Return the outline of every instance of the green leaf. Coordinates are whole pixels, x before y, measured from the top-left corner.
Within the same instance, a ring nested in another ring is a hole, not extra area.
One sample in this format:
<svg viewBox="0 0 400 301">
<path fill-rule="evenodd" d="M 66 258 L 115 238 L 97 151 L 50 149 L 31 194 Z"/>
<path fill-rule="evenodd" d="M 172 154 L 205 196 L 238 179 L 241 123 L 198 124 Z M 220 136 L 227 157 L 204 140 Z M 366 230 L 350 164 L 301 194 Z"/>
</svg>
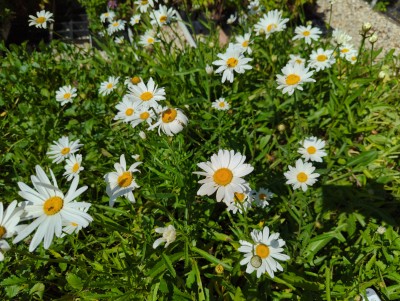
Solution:
<svg viewBox="0 0 400 301">
<path fill-rule="evenodd" d="M 170 272 L 173 277 L 176 278 L 176 272 L 173 266 L 171 261 L 167 255 L 163 252 L 161 255 L 165 263 L 167 268 Z"/>
<path fill-rule="evenodd" d="M 1 284 L 3 286 L 15 285 L 17 284 L 26 283 L 27 281 L 27 279 L 26 278 L 22 278 L 15 276 L 10 276 L 2 281 Z"/>
<path fill-rule="evenodd" d="M 203 257 L 205 259 L 213 263 L 217 264 L 221 264 L 224 268 L 225 269 L 229 271 L 232 271 L 233 268 L 231 266 L 220 260 L 215 257 L 207 252 L 196 247 L 191 247 L 191 250 Z"/>
<path fill-rule="evenodd" d="M 72 273 L 68 273 L 66 276 L 66 279 L 69 284 L 75 289 L 77 289 L 79 290 L 83 288 L 83 286 L 81 278 L 76 275 Z"/>
<path fill-rule="evenodd" d="M 368 151 L 364 152 L 357 156 L 353 158 L 348 161 L 346 166 L 349 167 L 351 167 L 357 165 L 362 166 L 366 166 L 373 161 L 378 158 L 378 151 L 374 150 L 370 150 L 372 151 Z"/>
<path fill-rule="evenodd" d="M 41 299 L 42 299 L 45 287 L 45 285 L 43 283 L 39 282 L 40 283 L 36 283 L 30 290 L 29 294 L 32 295 L 36 295 Z"/>
</svg>

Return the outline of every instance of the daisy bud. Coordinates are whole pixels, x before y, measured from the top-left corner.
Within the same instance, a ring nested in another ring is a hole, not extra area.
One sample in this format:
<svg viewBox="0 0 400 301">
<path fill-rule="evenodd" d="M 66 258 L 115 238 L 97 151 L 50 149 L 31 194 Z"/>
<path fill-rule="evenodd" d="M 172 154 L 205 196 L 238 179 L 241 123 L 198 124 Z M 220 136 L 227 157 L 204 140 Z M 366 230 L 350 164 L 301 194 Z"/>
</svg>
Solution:
<svg viewBox="0 0 400 301">
<path fill-rule="evenodd" d="M 372 28 L 372 24 L 368 22 L 366 22 L 362 25 L 362 29 L 365 33 L 367 32 Z"/>
<path fill-rule="evenodd" d="M 212 48 L 216 45 L 212 42 L 209 42 L 209 47 Z"/>
<path fill-rule="evenodd" d="M 215 272 L 218 274 L 223 274 L 224 270 L 224 267 L 220 264 L 218 264 L 215 268 Z"/>
<path fill-rule="evenodd" d="M 212 75 L 214 71 L 212 66 L 206 65 L 205 69 L 207 74 L 210 75 Z"/>
<path fill-rule="evenodd" d="M 277 127 L 278 131 L 283 132 L 285 131 L 286 127 L 284 124 L 279 124 Z"/>
<path fill-rule="evenodd" d="M 376 233 L 381 234 L 379 235 L 383 235 L 386 231 L 386 228 L 382 226 L 379 226 L 377 230 L 376 229 Z"/>
<path fill-rule="evenodd" d="M 374 44 L 378 39 L 378 35 L 375 33 L 369 38 L 369 42 L 372 44 Z"/>
<path fill-rule="evenodd" d="M 146 138 L 146 134 L 142 131 L 140 131 L 139 133 L 140 139 L 141 137 L 144 141 Z"/>
</svg>

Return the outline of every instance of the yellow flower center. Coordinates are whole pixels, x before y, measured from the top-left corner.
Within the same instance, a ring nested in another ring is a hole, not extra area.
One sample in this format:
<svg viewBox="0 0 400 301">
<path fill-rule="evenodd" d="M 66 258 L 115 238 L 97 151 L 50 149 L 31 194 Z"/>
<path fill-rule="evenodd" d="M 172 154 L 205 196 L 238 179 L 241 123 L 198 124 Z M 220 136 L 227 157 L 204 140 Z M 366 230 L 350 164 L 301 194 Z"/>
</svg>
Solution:
<svg viewBox="0 0 400 301">
<path fill-rule="evenodd" d="M 302 183 L 306 182 L 308 179 L 307 173 L 306 175 L 304 172 L 301 172 L 297 174 L 297 180 Z"/>
<path fill-rule="evenodd" d="M 242 47 L 246 48 L 247 46 L 248 48 L 249 43 L 250 42 L 246 40 L 246 42 L 245 40 L 242 44 Z"/>
<path fill-rule="evenodd" d="M 316 59 L 318 60 L 316 61 L 323 62 L 327 60 L 327 56 L 323 54 L 319 55 L 318 55 Z"/>
<path fill-rule="evenodd" d="M 315 154 L 317 150 L 314 146 L 311 146 L 307 148 L 307 152 L 310 154 Z"/>
<path fill-rule="evenodd" d="M 236 192 L 234 194 L 234 200 L 238 202 L 243 203 L 243 202 L 245 198 L 245 194 L 244 193 L 240 193 Z"/>
<path fill-rule="evenodd" d="M 147 39 L 147 41 L 149 44 L 153 44 L 154 42 L 154 38 L 150 37 Z"/>
<path fill-rule="evenodd" d="M 255 251 L 256 255 L 263 259 L 268 257 L 270 253 L 269 247 L 267 245 L 263 244 L 258 244 L 255 249 Z"/>
<path fill-rule="evenodd" d="M 349 49 L 348 48 L 344 48 L 340 50 L 342 52 L 340 53 L 345 53 L 349 52 Z"/>
<path fill-rule="evenodd" d="M 233 68 L 237 66 L 238 62 L 239 61 L 235 58 L 232 57 L 228 59 L 227 62 L 226 61 L 228 67 Z"/>
<path fill-rule="evenodd" d="M 7 233 L 6 228 L 4 226 L 0 226 L 0 239 Z"/>
<path fill-rule="evenodd" d="M 143 120 L 145 120 L 149 118 L 150 114 L 148 112 L 144 112 L 140 114 L 140 118 Z"/>
<path fill-rule="evenodd" d="M 223 108 L 224 106 L 225 108 L 225 103 L 224 102 L 220 102 L 219 105 L 219 107 Z"/>
<path fill-rule="evenodd" d="M 356 61 L 357 59 L 357 57 L 356 56 L 352 56 L 351 59 L 352 61 Z"/>
<path fill-rule="evenodd" d="M 148 4 L 148 0 L 142 0 L 141 3 L 141 5 L 145 5 Z"/>
<path fill-rule="evenodd" d="M 175 120 L 175 119 L 177 115 L 177 110 L 170 108 L 166 110 L 162 113 L 162 119 L 163 123 L 169 123 Z"/>
<path fill-rule="evenodd" d="M 126 116 L 131 116 L 134 112 L 135 111 L 131 108 L 128 108 L 125 112 Z"/>
<path fill-rule="evenodd" d="M 297 59 L 294 61 L 298 64 L 302 64 L 302 60 L 298 59 Z"/>
<path fill-rule="evenodd" d="M 269 32 L 273 30 L 273 29 L 277 28 L 277 25 L 275 24 L 269 24 L 266 29 L 268 33 Z"/>
<path fill-rule="evenodd" d="M 113 86 L 113 84 L 112 83 L 108 83 L 106 87 L 107 89 L 111 89 Z"/>
<path fill-rule="evenodd" d="M 260 193 L 259 195 L 259 199 L 262 200 L 266 200 L 267 199 L 267 195 L 263 193 Z"/>
<path fill-rule="evenodd" d="M 303 34 L 303 36 L 307 36 L 306 37 L 310 35 L 310 31 L 304 31 Z"/>
<path fill-rule="evenodd" d="M 289 74 L 286 78 L 286 84 L 289 85 L 294 85 L 299 83 L 301 79 L 300 76 L 299 76 L 295 74 Z"/>
<path fill-rule="evenodd" d="M 148 92 L 145 92 L 140 95 L 140 99 L 143 101 L 148 101 L 153 98 L 153 94 L 152 93 L 147 91 Z"/>
<path fill-rule="evenodd" d="M 141 82 L 141 81 L 140 77 L 136 76 L 135 76 L 131 78 L 131 83 L 136 85 L 137 84 Z"/>
<path fill-rule="evenodd" d="M 119 26 L 119 22 L 115 21 L 117 22 L 113 22 L 112 25 L 112 26 L 116 27 Z"/>
<path fill-rule="evenodd" d="M 76 162 L 73 166 L 72 171 L 74 173 L 75 173 L 79 170 L 80 166 L 79 163 Z"/>
<path fill-rule="evenodd" d="M 71 93 L 65 93 L 63 97 L 63 98 L 68 99 L 72 98 L 71 97 Z"/>
<path fill-rule="evenodd" d="M 36 20 L 37 23 L 42 24 L 46 22 L 46 18 L 42 16 L 40 18 L 39 16 Z"/>
<path fill-rule="evenodd" d="M 119 186 L 122 187 L 128 187 L 132 182 L 132 173 L 128 171 L 124 171 L 118 178 L 117 181 Z"/>
<path fill-rule="evenodd" d="M 43 206 L 44 213 L 47 215 L 54 215 L 58 213 L 63 207 L 63 199 L 57 196 L 53 196 L 46 200 Z"/>
<path fill-rule="evenodd" d="M 224 271 L 224 267 L 220 264 L 218 264 L 215 268 L 216 273 L 218 274 L 222 274 Z"/>
<path fill-rule="evenodd" d="M 71 226 L 76 227 L 78 226 L 78 224 L 74 222 L 71 222 Z"/>
<path fill-rule="evenodd" d="M 167 16 L 164 15 L 159 18 L 160 23 L 165 23 L 167 20 Z"/>
<path fill-rule="evenodd" d="M 70 150 L 70 148 L 69 147 L 65 147 L 61 150 L 61 154 L 64 155 L 65 155 L 69 154 Z"/>
<path fill-rule="evenodd" d="M 213 179 L 216 184 L 223 186 L 230 184 L 233 178 L 233 174 L 231 170 L 227 168 L 221 168 L 214 172 Z"/>
</svg>

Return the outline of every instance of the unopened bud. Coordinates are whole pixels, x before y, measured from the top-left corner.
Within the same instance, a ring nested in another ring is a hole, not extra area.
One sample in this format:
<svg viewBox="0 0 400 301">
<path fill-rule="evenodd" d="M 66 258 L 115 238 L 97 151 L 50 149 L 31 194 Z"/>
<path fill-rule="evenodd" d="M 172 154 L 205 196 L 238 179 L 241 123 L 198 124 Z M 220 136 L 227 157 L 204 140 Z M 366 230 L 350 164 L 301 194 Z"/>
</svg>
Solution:
<svg viewBox="0 0 400 301">
<path fill-rule="evenodd" d="M 146 134 L 142 131 L 141 132 L 140 130 L 139 135 L 144 141 L 146 138 Z"/>
<path fill-rule="evenodd" d="M 285 131 L 286 127 L 284 124 L 279 124 L 277 127 L 278 131 L 282 132 Z"/>
<path fill-rule="evenodd" d="M 214 42 L 209 42 L 209 45 L 207 45 L 211 48 L 213 48 L 215 46 Z"/>
<path fill-rule="evenodd" d="M 365 22 L 362 26 L 362 30 L 365 32 L 367 32 L 372 28 L 372 24 L 368 22 Z"/>
<path fill-rule="evenodd" d="M 215 272 L 218 274 L 223 274 L 224 270 L 224 267 L 220 264 L 218 264 L 215 268 Z"/>
<path fill-rule="evenodd" d="M 276 62 L 278 59 L 277 55 L 272 55 L 271 57 L 271 61 L 274 62 Z"/>
<path fill-rule="evenodd" d="M 214 71 L 212 66 L 206 65 L 205 69 L 207 74 L 210 75 L 212 75 Z"/>
<path fill-rule="evenodd" d="M 378 36 L 375 32 L 369 39 L 369 42 L 373 44 L 374 43 L 378 40 Z"/>
</svg>

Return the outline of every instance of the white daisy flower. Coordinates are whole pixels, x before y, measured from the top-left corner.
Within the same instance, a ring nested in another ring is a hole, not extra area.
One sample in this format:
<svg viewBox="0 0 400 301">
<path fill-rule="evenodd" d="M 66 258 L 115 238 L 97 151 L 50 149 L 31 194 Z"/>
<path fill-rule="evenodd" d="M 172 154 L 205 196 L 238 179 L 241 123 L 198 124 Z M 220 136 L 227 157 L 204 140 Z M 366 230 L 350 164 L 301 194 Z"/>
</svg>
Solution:
<svg viewBox="0 0 400 301">
<path fill-rule="evenodd" d="M 247 33 L 242 36 L 236 36 L 236 40 L 237 44 L 238 45 L 243 48 L 243 53 L 247 52 L 250 56 L 252 52 L 252 51 L 249 45 L 251 43 L 250 39 L 251 35 L 251 33 Z"/>
<path fill-rule="evenodd" d="M 310 163 L 304 162 L 300 159 L 297 159 L 295 167 L 288 165 L 289 171 L 284 173 L 287 180 L 286 184 L 291 184 L 294 190 L 300 188 L 305 192 L 308 188 L 308 186 L 312 186 L 317 180 L 320 174 L 314 173 L 315 167 Z"/>
<path fill-rule="evenodd" d="M 141 104 L 146 105 L 149 107 L 154 106 L 161 100 L 165 100 L 165 89 L 163 88 L 158 88 L 153 79 L 151 78 L 150 78 L 147 84 L 147 85 L 143 83 L 143 81 L 140 82 L 136 85 L 132 85 L 128 87 L 129 90 L 134 99 L 140 102 Z"/>
<path fill-rule="evenodd" d="M 137 23 L 138 25 L 141 19 L 141 15 L 140 14 L 136 14 L 134 15 L 130 18 L 130 22 L 129 23 L 133 26 L 137 25 Z"/>
<path fill-rule="evenodd" d="M 323 162 L 322 157 L 326 156 L 327 154 L 323 149 L 325 146 L 325 141 L 324 141 L 313 136 L 314 137 L 309 137 L 300 143 L 302 146 L 298 151 L 298 153 L 302 154 L 302 157 L 306 160 L 304 161 L 308 161 Z"/>
<path fill-rule="evenodd" d="M 31 176 L 34 189 L 21 182 L 17 182 L 20 189 L 19 195 L 26 200 L 24 208 L 25 215 L 27 219 L 35 219 L 32 223 L 26 226 L 23 230 L 18 233 L 13 242 L 14 244 L 24 239 L 35 230 L 36 231 L 30 243 L 29 252 L 34 251 L 43 239 L 45 249 L 49 248 L 55 235 L 57 237 L 61 237 L 62 231 L 62 224 L 65 222 L 74 222 L 85 228 L 94 219 L 88 214 L 83 212 L 78 208 L 89 207 L 91 203 L 81 202 L 74 202 L 74 200 L 84 192 L 89 187 L 85 186 L 78 189 L 79 177 L 75 177 L 66 195 L 59 189 L 53 173 L 50 169 L 53 184 L 49 179 L 41 167 L 36 165 L 36 175 Z"/>
<path fill-rule="evenodd" d="M 67 136 L 63 136 L 57 141 L 53 141 L 53 145 L 50 146 L 50 150 L 46 153 L 48 154 L 50 159 L 53 159 L 52 163 L 61 163 L 65 159 L 70 157 L 70 155 L 78 151 L 81 146 L 83 146 L 83 144 L 79 144 L 80 140 L 79 139 L 75 141 L 69 141 L 69 139 Z"/>
<path fill-rule="evenodd" d="M 376 231 L 377 234 L 382 235 L 386 232 L 386 228 L 383 226 L 379 226 Z"/>
<path fill-rule="evenodd" d="M 47 22 L 49 22 L 49 23 L 54 21 L 52 18 L 53 14 L 44 10 L 41 11 L 36 13 L 36 16 L 30 15 L 29 16 L 30 20 L 29 21 L 29 26 L 34 26 L 37 28 L 41 28 L 46 29 L 47 27 Z"/>
<path fill-rule="evenodd" d="M 227 20 L 227 24 L 231 24 L 235 22 L 237 18 L 237 14 L 235 13 L 236 14 L 231 14 L 229 18 Z"/>
<path fill-rule="evenodd" d="M 336 61 L 336 60 L 333 54 L 333 50 L 325 50 L 321 48 L 316 49 L 318 50 L 313 50 L 310 56 L 309 62 L 309 66 L 317 71 L 323 70 L 327 68 L 330 68 Z"/>
<path fill-rule="evenodd" d="M 1 240 L 0 238 L 0 262 L 3 261 L 4 261 L 4 256 L 3 252 L 5 252 L 11 249 L 10 246 L 6 240 Z"/>
<path fill-rule="evenodd" d="M 137 76 L 132 76 L 134 77 L 127 77 L 124 82 L 125 85 L 129 87 L 131 85 L 136 85 L 142 81 L 142 79 L 141 78 Z"/>
<path fill-rule="evenodd" d="M 175 15 L 175 11 L 172 7 L 168 9 L 165 5 L 160 5 L 158 10 L 154 10 L 150 15 L 151 19 L 151 24 L 161 26 L 169 24 L 171 22 Z"/>
<path fill-rule="evenodd" d="M 251 58 L 245 58 L 242 53 L 242 47 L 233 44 L 229 44 L 228 48 L 224 54 L 220 53 L 217 55 L 220 59 L 213 62 L 213 64 L 220 67 L 214 73 L 219 73 L 223 72 L 222 77 L 222 84 L 227 80 L 232 83 L 234 78 L 234 70 L 238 73 L 243 73 L 247 70 L 253 69 L 251 65 L 246 64 L 251 61 Z"/>
<path fill-rule="evenodd" d="M 64 172 L 63 176 L 67 177 L 67 181 L 71 181 L 73 178 L 78 176 L 80 171 L 84 170 L 84 169 L 81 164 L 82 162 L 82 155 L 78 154 L 76 155 L 72 155 L 67 159 L 66 160 L 66 165 L 64 166 L 65 170 L 65 174 Z"/>
<path fill-rule="evenodd" d="M 242 265 L 247 265 L 246 272 L 250 274 L 257 270 L 257 279 L 264 273 L 268 273 L 271 278 L 274 278 L 274 273 L 278 271 L 283 271 L 283 268 L 277 260 L 286 261 L 290 259 L 289 255 L 282 254 L 285 241 L 279 238 L 279 233 L 270 233 L 268 226 L 265 226 L 262 231 L 254 230 L 251 233 L 253 243 L 242 240 L 238 241 L 241 245 L 238 249 L 239 252 L 243 252 L 245 257 L 240 263 Z"/>
<path fill-rule="evenodd" d="M 4 212 L 3 204 L 4 203 L 0 202 L 0 240 L 2 239 L 9 238 L 15 235 L 18 231 L 20 227 L 16 225 L 19 223 L 21 215 L 23 212 L 22 208 L 18 207 L 17 206 L 17 202 L 15 199 L 14 201 L 10 203 L 5 211 Z"/>
<path fill-rule="evenodd" d="M 168 136 L 173 136 L 178 133 L 182 131 L 184 126 L 186 126 L 188 122 L 188 119 L 180 109 L 174 108 L 164 107 L 160 115 L 159 119 L 156 123 L 149 127 L 149 131 L 157 127 L 158 127 L 158 132 L 161 136 L 160 131 L 162 131 Z"/>
<path fill-rule="evenodd" d="M 264 33 L 266 38 L 269 38 L 270 35 L 275 32 L 279 32 L 284 30 L 285 28 L 286 30 L 286 24 L 289 20 L 288 18 L 282 19 L 282 12 L 277 10 L 273 10 L 266 13 L 254 27 L 258 35 Z"/>
<path fill-rule="evenodd" d="M 69 234 L 69 235 L 74 233 L 77 234 L 83 227 L 75 222 L 68 221 L 64 221 L 63 224 L 62 232 L 61 237 L 63 237 L 67 234 Z M 80 210 L 86 213 L 90 207 L 91 204 L 88 204 L 90 205 L 82 208 L 77 208 Z"/>
<path fill-rule="evenodd" d="M 212 107 L 218 110 L 222 110 L 225 111 L 230 109 L 230 107 L 229 103 L 225 101 L 225 98 L 221 98 L 223 97 L 220 98 L 216 100 L 212 103 Z"/>
<path fill-rule="evenodd" d="M 117 36 L 119 37 L 115 37 L 114 42 L 117 44 L 122 44 L 124 41 L 124 37 L 122 36 Z"/>
<path fill-rule="evenodd" d="M 253 15 L 259 13 L 261 11 L 261 7 L 259 1 L 260 0 L 253 0 L 255 1 L 250 1 L 250 2 L 247 7 L 247 8 L 249 12 L 249 14 Z"/>
<path fill-rule="evenodd" d="M 127 94 L 129 95 L 124 95 L 122 101 L 117 104 L 115 108 L 119 111 L 117 114 L 114 118 L 114 120 L 121 120 L 126 123 L 127 123 L 131 122 L 134 118 L 134 113 L 138 111 L 140 108 L 140 103 L 134 99 L 131 95 Z"/>
<path fill-rule="evenodd" d="M 264 188 L 260 188 L 257 192 L 256 190 L 251 191 L 251 194 L 254 199 L 254 204 L 258 207 L 264 208 L 268 205 L 269 205 L 268 201 L 275 195 L 270 191 L 269 190 Z"/>
<path fill-rule="evenodd" d="M 291 55 L 289 55 L 290 59 L 288 63 L 288 64 L 292 64 L 292 65 L 296 64 L 301 65 L 305 65 L 306 61 L 307 60 L 303 59 L 300 55 L 289 54 Z"/>
<path fill-rule="evenodd" d="M 203 162 L 196 164 L 205 171 L 202 171 L 195 172 L 193 173 L 207 177 L 204 179 L 199 181 L 200 184 L 203 184 L 197 192 L 197 195 L 211 195 L 215 192 L 217 192 L 216 197 L 217 202 L 223 201 L 226 203 L 230 203 L 234 197 L 234 192 L 242 193 L 250 189 L 247 182 L 242 178 L 253 171 L 255 169 L 249 164 L 244 163 L 246 157 L 238 153 L 236 153 L 232 150 L 219 150 L 218 153 L 211 156 L 211 161 Z"/>
<path fill-rule="evenodd" d="M 317 41 L 322 33 L 320 29 L 316 27 L 312 27 L 311 25 L 305 26 L 300 26 L 302 25 L 295 27 L 295 33 L 296 35 L 292 38 L 293 40 L 304 39 L 306 44 L 311 44 L 312 40 Z"/>
<path fill-rule="evenodd" d="M 115 16 L 115 12 L 111 11 L 106 11 L 108 12 L 103 13 L 100 15 L 100 19 L 102 23 L 105 23 L 106 21 L 111 23 L 114 19 L 116 15 Z"/>
<path fill-rule="evenodd" d="M 114 33 L 125 29 L 125 25 L 126 21 L 122 20 L 113 20 L 108 26 L 107 31 L 109 35 L 112 35 Z"/>
<path fill-rule="evenodd" d="M 146 32 L 142 35 L 140 37 L 139 44 L 140 44 L 146 47 L 152 45 L 156 42 L 160 42 L 159 41 L 156 37 L 156 33 L 153 30 L 149 29 L 151 30 L 146 30 Z"/>
<path fill-rule="evenodd" d="M 136 110 L 132 117 L 132 119 L 130 123 L 133 129 L 134 128 L 143 122 L 146 122 L 148 125 L 150 127 L 155 119 L 157 118 L 157 116 L 162 110 L 161 105 L 160 107 L 158 104 L 152 107 L 151 107 L 147 105 L 142 105 L 138 106 L 138 110 Z"/>
<path fill-rule="evenodd" d="M 339 45 L 340 57 L 342 58 L 346 58 L 346 56 L 351 55 L 358 52 L 354 49 L 354 46 L 350 44 L 344 44 L 340 46 Z"/>
<path fill-rule="evenodd" d="M 131 165 L 127 171 L 126 167 L 126 163 L 124 153 L 120 157 L 120 163 L 115 163 L 114 166 L 117 172 L 110 172 L 105 175 L 105 179 L 107 183 L 106 191 L 108 196 L 110 197 L 109 204 L 110 207 L 113 207 L 116 199 L 121 196 L 123 196 L 128 199 L 131 203 L 135 203 L 135 199 L 132 191 L 140 186 L 136 182 L 133 176 L 133 172 L 139 172 L 139 170 L 135 168 L 143 162 L 137 162 Z"/>
<path fill-rule="evenodd" d="M 338 45 L 348 44 L 352 39 L 352 37 L 347 34 L 343 31 L 339 29 L 335 29 L 332 34 L 333 41 Z"/>
<path fill-rule="evenodd" d="M 295 89 L 303 90 L 302 84 L 308 82 L 314 82 L 316 81 L 310 77 L 313 75 L 314 71 L 309 71 L 309 68 L 303 65 L 293 64 L 295 65 L 288 64 L 281 69 L 283 75 L 277 75 L 277 82 L 279 85 L 276 89 L 283 89 L 282 92 L 283 94 L 287 93 L 291 96 L 293 94 Z"/>
<path fill-rule="evenodd" d="M 350 52 L 345 55 L 345 59 L 352 64 L 355 64 L 357 62 L 358 56 L 358 51 L 355 50 Z"/>
<path fill-rule="evenodd" d="M 252 207 L 252 203 L 253 199 L 249 193 L 249 191 L 246 191 L 242 193 L 234 193 L 234 198 L 231 202 L 227 204 L 227 209 L 228 211 L 232 211 L 233 214 L 235 214 L 239 211 L 241 213 L 243 213 L 243 211 L 248 211 L 248 209 Z"/>
<path fill-rule="evenodd" d="M 61 87 L 60 87 L 58 91 L 56 91 L 56 100 L 62 104 L 60 105 L 65 105 L 65 104 L 70 102 L 71 103 L 73 102 L 73 98 L 77 96 L 76 91 L 77 93 L 77 89 L 75 88 L 73 88 L 69 85 Z"/>
<path fill-rule="evenodd" d="M 100 95 L 104 96 L 108 95 L 116 88 L 118 83 L 119 77 L 110 76 L 107 81 L 105 81 L 100 84 L 99 93 Z"/>
<path fill-rule="evenodd" d="M 176 237 L 176 230 L 174 226 L 173 225 L 169 225 L 169 226 L 163 228 L 161 227 L 155 229 L 155 232 L 163 234 L 162 235 L 162 237 L 155 240 L 153 244 L 153 248 L 156 249 L 161 243 L 166 242 L 164 248 L 167 248 L 169 244 L 170 244 L 175 241 Z"/>
<path fill-rule="evenodd" d="M 153 0 L 137 0 L 139 1 L 135 1 L 135 3 L 138 7 L 141 13 L 146 13 L 149 7 L 153 8 L 154 7 L 154 3 Z"/>
</svg>

